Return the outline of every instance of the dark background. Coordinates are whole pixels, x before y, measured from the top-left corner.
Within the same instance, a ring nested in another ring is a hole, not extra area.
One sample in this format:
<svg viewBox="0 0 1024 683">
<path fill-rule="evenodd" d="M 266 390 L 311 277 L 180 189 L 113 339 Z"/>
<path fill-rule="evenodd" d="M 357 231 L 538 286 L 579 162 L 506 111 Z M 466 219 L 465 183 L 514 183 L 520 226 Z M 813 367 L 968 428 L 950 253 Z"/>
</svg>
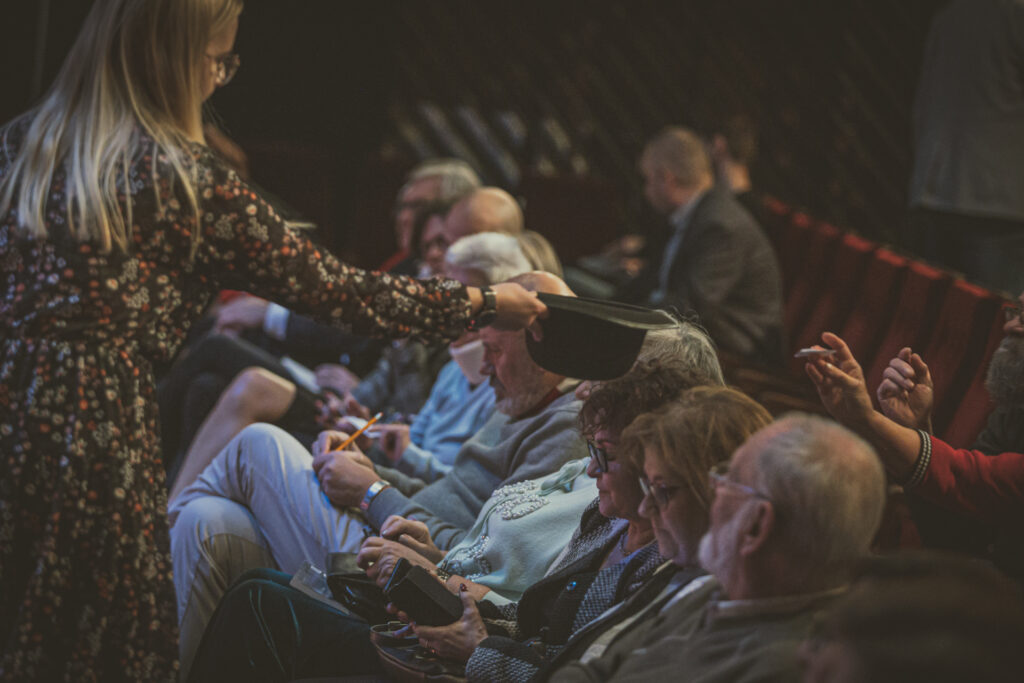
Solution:
<svg viewBox="0 0 1024 683">
<path fill-rule="evenodd" d="M 806 0 L 555 1 L 506 3 L 465 0 L 427 3 L 410 0 L 355 3 L 335 0 L 247 0 L 237 46 L 244 63 L 234 81 L 210 99 L 225 128 L 249 153 L 255 178 L 320 225 L 319 238 L 357 263 L 372 266 L 391 251 L 390 206 L 405 171 L 423 155 L 467 155 L 488 182 L 505 186 L 525 200 L 528 224 L 549 236 L 567 259 L 597 249 L 606 238 L 627 230 L 644 230 L 651 218 L 642 201 L 635 159 L 645 139 L 669 122 L 705 128 L 725 114 L 741 111 L 754 115 L 762 130 L 754 184 L 815 216 L 882 241 L 901 242 L 910 164 L 910 112 L 928 24 L 940 0 L 845 0 L 836 3 Z M 0 42 L 0 120 L 8 120 L 31 105 L 54 76 L 91 3 L 86 0 L 3 0 L 4 40 Z"/>
</svg>

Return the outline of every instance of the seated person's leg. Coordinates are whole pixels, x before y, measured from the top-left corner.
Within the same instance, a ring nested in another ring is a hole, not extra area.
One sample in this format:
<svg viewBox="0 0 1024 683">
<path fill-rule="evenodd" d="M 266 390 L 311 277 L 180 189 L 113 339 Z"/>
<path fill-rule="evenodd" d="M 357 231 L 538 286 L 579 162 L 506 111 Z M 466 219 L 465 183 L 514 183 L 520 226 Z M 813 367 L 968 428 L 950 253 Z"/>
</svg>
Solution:
<svg viewBox="0 0 1024 683">
<path fill-rule="evenodd" d="M 319 676 L 372 674 L 380 671 L 375 649 L 369 643 L 369 627 L 365 622 L 346 615 L 288 586 L 289 575 L 269 570 L 257 570 L 246 574 L 226 594 L 209 624 L 193 663 L 189 680 L 193 683 L 236 680 L 282 681 Z"/>
<path fill-rule="evenodd" d="M 219 398 L 214 409 L 203 423 L 188 449 L 177 479 L 171 489 L 172 499 L 201 473 L 215 456 L 245 427 L 258 422 L 272 422 L 286 413 L 296 394 L 296 388 L 293 383 L 267 370 L 251 366 L 238 374 Z"/>
<path fill-rule="evenodd" d="M 171 501 L 169 515 L 173 536 L 182 533 L 194 534 L 187 529 L 196 523 L 182 519 L 183 510 L 194 501 L 209 497 L 224 498 L 244 505 L 256 520 L 278 566 L 284 571 L 295 572 L 304 560 L 323 568 L 328 551 L 357 551 L 362 542 L 362 519 L 332 505 L 320 489 L 320 483 L 312 468 L 312 456 L 288 433 L 272 425 L 258 424 L 246 428 L 222 450 L 196 480 Z"/>
<path fill-rule="evenodd" d="M 274 561 L 256 521 L 244 506 L 223 498 L 206 497 L 193 500 L 181 512 L 171 534 L 171 545 L 180 632 L 179 646 L 183 680 L 209 618 L 214 612 L 221 597 L 230 585 L 247 570 L 258 567 L 274 566 Z"/>
</svg>

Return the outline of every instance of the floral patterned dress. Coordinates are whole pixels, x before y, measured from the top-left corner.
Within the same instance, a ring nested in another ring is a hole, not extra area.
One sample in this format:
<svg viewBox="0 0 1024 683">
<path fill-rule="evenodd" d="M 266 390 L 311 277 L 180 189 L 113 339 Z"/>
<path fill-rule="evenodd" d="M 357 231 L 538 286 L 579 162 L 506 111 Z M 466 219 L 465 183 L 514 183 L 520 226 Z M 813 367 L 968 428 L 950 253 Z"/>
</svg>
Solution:
<svg viewBox="0 0 1024 683">
<path fill-rule="evenodd" d="M 439 280 L 422 282 L 352 269 L 287 229 L 271 207 L 205 147 L 197 144 L 190 150 L 198 168 L 199 225 L 167 162 L 148 137 L 141 135 L 121 193 L 130 193 L 133 207 L 132 248 L 103 254 L 95 244 L 74 241 L 68 233 L 64 176 L 56 173 L 45 212 L 50 239 L 33 241 L 15 230 L 16 211 L 0 217 L 0 529 L 0 680 L 173 681 L 177 674 L 177 627 L 166 516 L 166 492 L 159 445 L 152 365 L 172 357 L 214 293 L 221 288 L 244 289 L 321 320 L 379 336 L 454 338 L 464 329 L 471 309 L 462 285 Z M 0 178 L 5 174 L 25 128 L 16 123 L 0 136 Z"/>
</svg>

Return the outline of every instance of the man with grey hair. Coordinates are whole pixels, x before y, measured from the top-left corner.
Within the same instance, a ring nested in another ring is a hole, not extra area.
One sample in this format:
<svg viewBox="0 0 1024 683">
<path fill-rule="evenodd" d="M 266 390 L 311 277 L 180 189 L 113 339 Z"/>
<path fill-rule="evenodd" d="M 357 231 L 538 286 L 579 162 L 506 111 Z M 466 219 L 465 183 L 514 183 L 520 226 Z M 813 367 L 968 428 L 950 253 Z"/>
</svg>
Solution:
<svg viewBox="0 0 1024 683">
<path fill-rule="evenodd" d="M 465 162 L 459 159 L 439 158 L 425 161 L 418 165 L 409 173 L 405 182 L 399 192 L 395 208 L 395 235 L 399 253 L 410 254 L 412 246 L 413 230 L 416 216 L 422 209 L 434 202 L 451 203 L 467 196 L 480 187 L 481 183 L 475 171 Z"/>
<path fill-rule="evenodd" d="M 626 295 L 651 305 L 695 312 L 716 343 L 728 351 L 765 360 L 777 360 L 781 351 L 782 294 L 780 273 L 773 249 L 754 219 L 725 188 L 715 188 L 711 162 L 702 140 L 692 131 L 679 127 L 665 128 L 649 142 L 642 153 L 639 166 L 645 181 L 644 194 L 653 208 L 669 217 L 670 233 L 659 263 L 652 262 Z"/>
<path fill-rule="evenodd" d="M 712 472 L 714 495 L 709 530 L 700 543 L 700 562 L 711 573 L 678 589 L 671 584 L 656 597 L 638 590 L 634 614 L 583 647 L 569 645 L 556 661 L 567 662 L 547 676 L 552 681 L 641 681 L 674 679 L 729 682 L 740 680 L 797 680 L 800 670 L 796 649 L 809 632 L 816 612 L 843 593 L 857 559 L 866 555 L 882 516 L 885 499 L 885 478 L 878 458 L 867 443 L 836 423 L 817 417 L 794 413 L 755 433 L 734 455 L 726 472 Z"/>
</svg>

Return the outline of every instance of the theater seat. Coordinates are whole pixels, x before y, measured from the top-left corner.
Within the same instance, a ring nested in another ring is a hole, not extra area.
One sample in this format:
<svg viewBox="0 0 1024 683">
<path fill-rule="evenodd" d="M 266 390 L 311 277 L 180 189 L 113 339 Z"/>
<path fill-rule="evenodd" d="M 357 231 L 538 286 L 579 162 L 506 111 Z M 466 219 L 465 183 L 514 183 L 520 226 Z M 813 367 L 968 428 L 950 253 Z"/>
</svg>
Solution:
<svg viewBox="0 0 1024 683">
<path fill-rule="evenodd" d="M 1000 314 L 1001 299 L 990 291 L 962 280 L 955 280 L 945 295 L 942 307 L 930 342 L 921 354 L 930 369 L 934 386 L 935 405 L 933 412 L 933 427 L 936 433 L 943 433 L 978 370 L 994 318 Z"/>
<path fill-rule="evenodd" d="M 834 331 L 841 329 L 863 287 L 865 270 L 872 254 L 879 246 L 875 243 L 852 234 L 844 234 L 839 239 L 831 266 L 822 283 L 807 319 L 799 330 L 794 330 L 790 338 L 793 351 L 819 343 L 822 330 Z M 800 359 L 790 359 L 791 370 L 795 373 L 800 373 L 806 362 Z"/>
<path fill-rule="evenodd" d="M 959 402 L 947 427 L 941 434 L 942 439 L 957 447 L 969 447 L 981 432 L 993 408 L 991 400 L 984 383 L 989 362 L 1004 336 L 1004 318 L 1002 310 L 1014 304 L 1006 300 L 993 320 L 981 362 L 968 389 Z"/>
<path fill-rule="evenodd" d="M 866 365 L 873 362 L 883 335 L 890 324 L 907 271 L 908 259 L 883 247 L 874 252 L 865 269 L 862 285 L 856 293 L 852 309 L 838 332 L 850 348 L 856 358 Z"/>
<path fill-rule="evenodd" d="M 866 374 L 867 388 L 873 393 L 881 381 L 883 372 L 890 360 L 906 345 L 919 352 L 931 341 L 933 329 L 942 303 L 942 296 L 949 287 L 952 279 L 947 273 L 919 262 L 911 262 L 908 267 L 898 301 L 890 316 L 892 320 L 875 355 L 874 359 L 870 361 L 865 357 L 859 359 Z"/>
<path fill-rule="evenodd" d="M 784 329 L 787 338 L 792 338 L 795 332 L 801 329 L 829 275 L 841 236 L 839 229 L 827 224 L 819 224 L 808 231 L 806 248 L 802 254 L 802 263 L 792 267 L 799 267 L 798 274 L 785 298 L 783 316 Z"/>
</svg>

